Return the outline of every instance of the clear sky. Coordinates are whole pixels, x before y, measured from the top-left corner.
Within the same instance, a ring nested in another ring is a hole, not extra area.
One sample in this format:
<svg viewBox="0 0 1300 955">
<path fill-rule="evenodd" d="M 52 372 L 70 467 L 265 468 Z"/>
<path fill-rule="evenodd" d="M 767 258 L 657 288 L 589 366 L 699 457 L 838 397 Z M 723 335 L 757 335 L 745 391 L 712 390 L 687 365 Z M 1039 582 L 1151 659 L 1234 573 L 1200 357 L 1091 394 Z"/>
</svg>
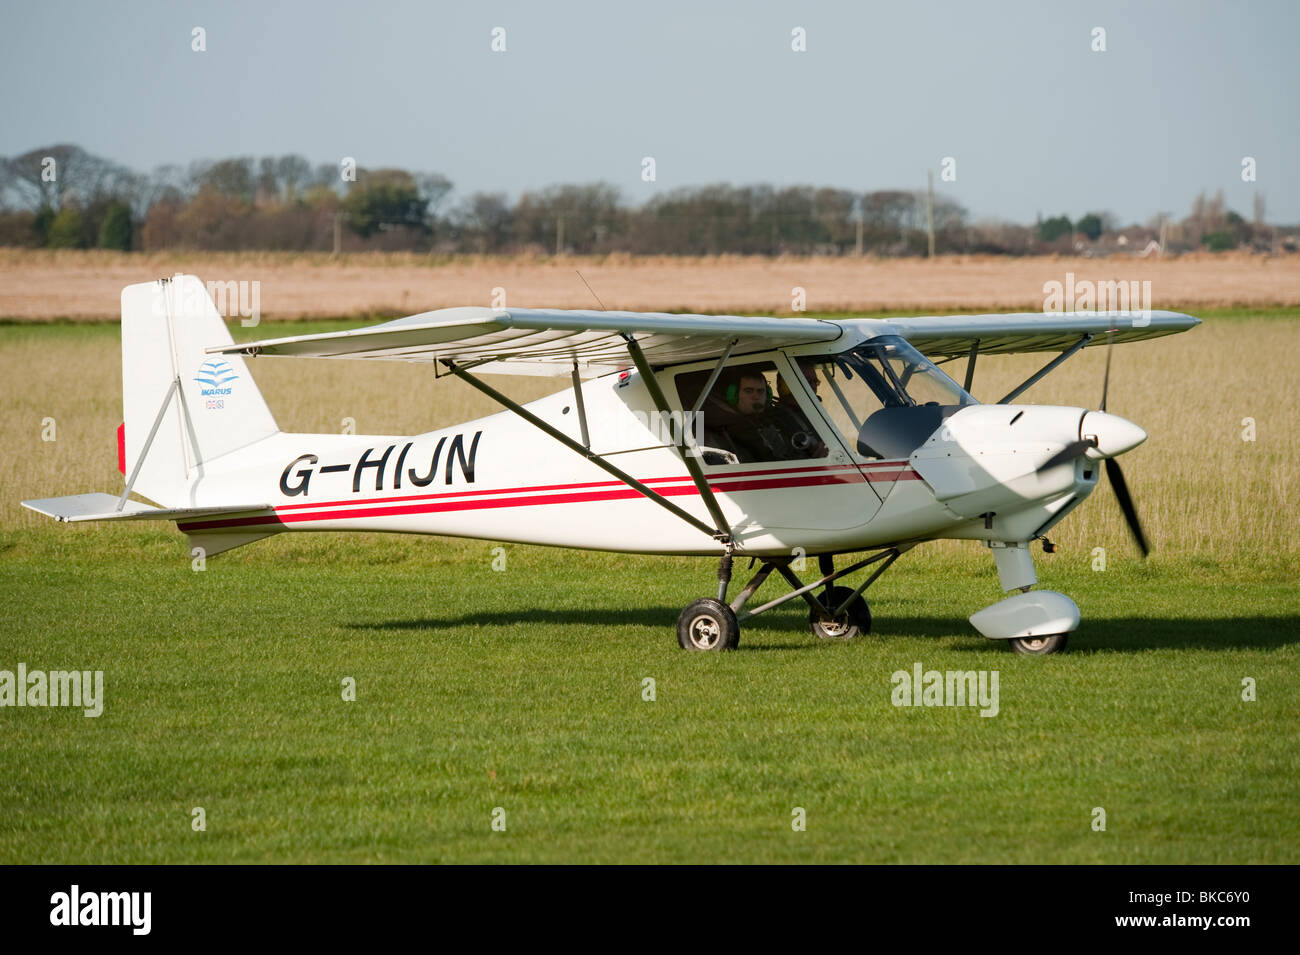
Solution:
<svg viewBox="0 0 1300 955">
<path fill-rule="evenodd" d="M 1036 216 L 1110 209 L 1123 222 L 1144 221 L 1159 211 L 1185 216 L 1197 192 L 1222 189 L 1229 205 L 1249 218 L 1255 189 L 1265 194 L 1269 222 L 1300 222 L 1300 2 L 815 2 L 413 2 L 24 2 L 0 0 L 1 156 L 68 140 L 140 171 L 196 159 L 300 153 L 316 164 L 353 155 L 361 165 L 445 173 L 461 196 L 480 189 L 510 193 L 562 182 L 609 181 L 633 202 L 676 187 L 716 182 L 830 185 L 858 190 L 924 187 L 926 168 L 936 169 L 936 188 L 965 205 L 974 216 L 1029 222 Z M 938 182 L 939 163 L 946 155 L 956 159 L 956 182 Z M 1246 155 L 1256 158 L 1258 182 L 1243 183 L 1240 164 Z M 205 29 L 207 52 L 191 51 L 192 28 Z M 645 156 L 656 159 L 656 182 L 640 178 Z M 506 52 L 491 50 L 494 27 L 505 28 Z M 1106 52 L 1092 52 L 1094 27 L 1105 28 Z M 795 27 L 806 30 L 806 53 L 791 50 Z"/>
</svg>

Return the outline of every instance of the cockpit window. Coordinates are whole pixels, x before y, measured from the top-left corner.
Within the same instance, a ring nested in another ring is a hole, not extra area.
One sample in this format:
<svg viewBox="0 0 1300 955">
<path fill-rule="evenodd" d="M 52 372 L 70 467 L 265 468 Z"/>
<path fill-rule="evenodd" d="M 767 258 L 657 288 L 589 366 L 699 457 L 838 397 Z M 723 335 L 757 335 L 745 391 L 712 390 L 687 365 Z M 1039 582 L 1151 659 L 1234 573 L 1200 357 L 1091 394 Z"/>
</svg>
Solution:
<svg viewBox="0 0 1300 955">
<path fill-rule="evenodd" d="M 701 402 L 700 393 L 713 377 L 713 368 L 676 375 L 678 395 L 684 410 L 700 406 L 699 416 L 691 423 L 705 465 L 745 464 L 754 462 L 819 460 L 828 457 L 829 450 L 815 423 L 806 415 L 798 397 L 773 362 L 742 362 L 728 364 L 716 378 L 709 394 Z"/>
<path fill-rule="evenodd" d="M 824 384 L 818 395 L 824 409 L 845 439 L 846 444 L 868 459 L 906 457 L 938 428 L 943 419 L 976 400 L 902 338 L 885 335 L 841 354 L 814 359 L 813 365 Z"/>
</svg>

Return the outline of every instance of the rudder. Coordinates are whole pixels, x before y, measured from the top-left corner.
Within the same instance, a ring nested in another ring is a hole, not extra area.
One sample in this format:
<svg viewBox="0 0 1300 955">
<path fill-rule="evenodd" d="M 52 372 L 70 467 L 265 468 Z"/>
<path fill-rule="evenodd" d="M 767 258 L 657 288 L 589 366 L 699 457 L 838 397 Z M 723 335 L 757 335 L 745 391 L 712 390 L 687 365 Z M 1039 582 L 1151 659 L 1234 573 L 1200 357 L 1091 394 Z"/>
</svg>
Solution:
<svg viewBox="0 0 1300 955">
<path fill-rule="evenodd" d="M 184 506 L 187 492 L 208 462 L 274 434 L 279 430 L 241 356 L 206 354 L 206 348 L 234 343 L 203 282 L 193 275 L 179 274 L 171 278 L 125 287 L 121 296 L 125 472 L 128 480 L 139 467 L 132 490 L 165 506 Z"/>
</svg>

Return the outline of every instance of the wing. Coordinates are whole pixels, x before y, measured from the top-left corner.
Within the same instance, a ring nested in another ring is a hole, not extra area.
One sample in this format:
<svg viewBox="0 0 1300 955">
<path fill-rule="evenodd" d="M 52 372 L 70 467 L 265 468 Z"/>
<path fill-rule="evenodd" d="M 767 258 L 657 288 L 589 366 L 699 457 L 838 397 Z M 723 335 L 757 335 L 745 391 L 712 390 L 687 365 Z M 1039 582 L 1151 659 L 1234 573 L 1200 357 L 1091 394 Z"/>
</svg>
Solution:
<svg viewBox="0 0 1300 955">
<path fill-rule="evenodd" d="M 982 315 L 892 318 L 874 330 L 879 334 L 893 333 L 904 337 L 919 351 L 931 358 L 967 355 L 977 343 L 980 354 L 1044 351 L 1060 351 L 1075 345 L 1086 335 L 1094 336 L 1087 346 L 1105 345 L 1110 337 L 1116 344 L 1154 338 L 1187 330 L 1201 323 L 1198 318 L 1171 311 L 1153 311 L 1146 315 L 1130 312 L 1018 313 Z"/>
<path fill-rule="evenodd" d="M 209 353 L 393 360 L 430 363 L 448 359 L 465 366 L 477 363 L 480 373 L 568 375 L 576 362 L 585 378 L 632 366 L 624 336 L 633 336 L 651 364 L 658 367 L 720 357 L 734 340 L 733 355 L 803 344 L 833 342 L 845 333 L 840 323 L 815 319 L 717 316 L 576 310 L 491 309 L 471 307 L 436 310 L 360 329 L 209 348 Z"/>
</svg>

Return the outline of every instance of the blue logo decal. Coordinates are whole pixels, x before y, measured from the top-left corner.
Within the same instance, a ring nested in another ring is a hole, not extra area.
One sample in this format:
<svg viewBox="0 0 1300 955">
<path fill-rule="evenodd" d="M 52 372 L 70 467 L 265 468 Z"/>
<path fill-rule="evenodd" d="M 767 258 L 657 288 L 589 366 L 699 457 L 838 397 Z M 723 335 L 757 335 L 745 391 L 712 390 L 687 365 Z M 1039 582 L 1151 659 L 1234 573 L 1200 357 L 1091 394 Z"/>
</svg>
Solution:
<svg viewBox="0 0 1300 955">
<path fill-rule="evenodd" d="M 193 379 L 201 385 L 200 394 L 205 397 L 222 396 L 229 396 L 233 390 L 227 385 L 238 378 L 230 364 L 225 359 L 211 359 L 206 361 L 200 366 L 197 376 Z"/>
</svg>

